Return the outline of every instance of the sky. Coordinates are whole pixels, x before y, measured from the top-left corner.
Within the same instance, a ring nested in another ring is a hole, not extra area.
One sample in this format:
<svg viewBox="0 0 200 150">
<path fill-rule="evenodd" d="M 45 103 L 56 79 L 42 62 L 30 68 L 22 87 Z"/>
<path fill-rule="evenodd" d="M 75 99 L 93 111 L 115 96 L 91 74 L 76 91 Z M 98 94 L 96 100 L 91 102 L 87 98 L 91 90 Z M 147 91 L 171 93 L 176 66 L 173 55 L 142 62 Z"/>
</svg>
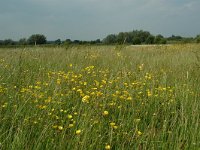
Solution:
<svg viewBox="0 0 200 150">
<path fill-rule="evenodd" d="M 64 39 L 81 40 L 91 40 L 102 39 L 109 34 L 135 30 L 143 30 L 148 31 L 155 35 L 161 34 L 167 37 L 173 34 L 188 37 L 192 36 L 194 37 L 198 34 L 200 34 L 200 0 L 0 0 L 0 39 L 6 39 L 10 38 L 14 40 L 18 40 L 21 38 L 27 38 L 33 34 L 44 34 L 48 40 Z"/>
</svg>

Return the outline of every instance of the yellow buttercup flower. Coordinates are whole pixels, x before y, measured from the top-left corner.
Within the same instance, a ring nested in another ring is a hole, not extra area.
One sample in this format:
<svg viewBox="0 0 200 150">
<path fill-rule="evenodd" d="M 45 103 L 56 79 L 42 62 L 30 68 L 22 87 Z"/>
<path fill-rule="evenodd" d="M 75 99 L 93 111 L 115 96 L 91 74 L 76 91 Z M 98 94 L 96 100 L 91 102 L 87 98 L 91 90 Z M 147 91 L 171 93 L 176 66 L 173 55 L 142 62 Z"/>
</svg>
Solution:
<svg viewBox="0 0 200 150">
<path fill-rule="evenodd" d="M 112 126 L 112 127 L 116 125 L 113 121 L 112 123 L 111 121 L 110 126 Z"/>
<path fill-rule="evenodd" d="M 72 115 L 68 115 L 67 117 L 68 119 L 72 119 L 74 117 Z"/>
<path fill-rule="evenodd" d="M 103 114 L 105 116 L 106 116 L 110 113 L 108 111 L 104 111 Z"/>
<path fill-rule="evenodd" d="M 79 135 L 81 132 L 80 128 L 79 130 L 76 130 L 76 134 Z"/>
<path fill-rule="evenodd" d="M 67 127 L 71 128 L 75 125 L 73 124 L 69 124 L 69 126 Z"/>
<path fill-rule="evenodd" d="M 142 132 L 141 131 L 137 131 L 137 135 L 140 135 L 138 136 L 142 135 Z"/>
<path fill-rule="evenodd" d="M 111 148 L 111 146 L 110 145 L 106 145 L 105 148 L 106 150 L 110 150 Z"/>
<path fill-rule="evenodd" d="M 89 103 L 89 99 L 91 97 L 89 95 L 85 95 L 82 99 L 82 102 L 87 103 Z"/>
<path fill-rule="evenodd" d="M 63 126 L 58 126 L 58 129 L 61 131 L 64 129 Z"/>
</svg>

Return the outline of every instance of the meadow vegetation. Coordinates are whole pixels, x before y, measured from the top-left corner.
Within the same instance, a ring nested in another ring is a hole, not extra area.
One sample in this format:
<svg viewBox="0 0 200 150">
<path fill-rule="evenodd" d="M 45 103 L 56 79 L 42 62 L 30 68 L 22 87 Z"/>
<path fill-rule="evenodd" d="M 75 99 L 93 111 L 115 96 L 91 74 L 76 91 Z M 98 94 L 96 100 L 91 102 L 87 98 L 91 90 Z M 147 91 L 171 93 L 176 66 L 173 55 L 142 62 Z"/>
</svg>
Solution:
<svg viewBox="0 0 200 150">
<path fill-rule="evenodd" d="M 184 45 L 146 46 L 78 46 L 43 48 L 45 47 L 13 48 L 4 48 L 0 49 L 0 149 L 10 150 L 37 149 L 58 149 L 81 150 L 122 149 L 126 150 L 131 149 L 196 149 L 200 148 L 200 63 L 198 59 L 200 55 L 200 45 L 196 44 L 186 44 Z"/>
</svg>

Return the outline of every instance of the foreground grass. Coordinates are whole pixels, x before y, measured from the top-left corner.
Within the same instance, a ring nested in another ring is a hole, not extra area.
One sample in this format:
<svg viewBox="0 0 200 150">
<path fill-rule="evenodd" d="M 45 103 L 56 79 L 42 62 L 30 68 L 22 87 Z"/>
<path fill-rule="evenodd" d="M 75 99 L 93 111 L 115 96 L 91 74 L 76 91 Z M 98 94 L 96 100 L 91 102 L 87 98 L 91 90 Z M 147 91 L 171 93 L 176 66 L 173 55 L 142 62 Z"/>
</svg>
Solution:
<svg viewBox="0 0 200 150">
<path fill-rule="evenodd" d="M 175 45 L 172 46 L 136 47 L 92 46 L 80 46 L 61 48 L 39 48 L 39 47 L 20 49 L 0 49 L 0 56 L 0 149 L 92 149 L 196 149 L 200 148 L 200 77 L 199 62 L 197 61 L 198 55 L 194 53 L 200 50 L 200 45 Z"/>
</svg>

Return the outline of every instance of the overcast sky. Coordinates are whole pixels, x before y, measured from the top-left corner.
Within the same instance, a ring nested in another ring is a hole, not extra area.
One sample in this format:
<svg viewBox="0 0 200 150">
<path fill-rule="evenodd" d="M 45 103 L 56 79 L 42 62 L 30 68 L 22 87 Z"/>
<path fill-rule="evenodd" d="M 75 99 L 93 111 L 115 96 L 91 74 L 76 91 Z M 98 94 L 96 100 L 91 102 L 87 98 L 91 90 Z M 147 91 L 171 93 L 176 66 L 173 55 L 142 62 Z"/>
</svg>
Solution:
<svg viewBox="0 0 200 150">
<path fill-rule="evenodd" d="M 121 31 L 131 31 L 134 29 L 141 29 L 149 31 L 153 34 L 161 34 L 165 36 L 171 36 L 172 34 L 184 36 L 195 36 L 200 33 L 200 0 L 0 0 L 0 39 L 10 38 L 17 40 L 23 37 L 27 38 L 32 34 L 40 33 L 46 35 L 48 40 L 54 40 L 59 38 L 63 40 L 69 38 L 73 40 L 77 39 L 82 40 L 102 39 L 107 35 L 111 33 L 117 33 Z"/>
</svg>

